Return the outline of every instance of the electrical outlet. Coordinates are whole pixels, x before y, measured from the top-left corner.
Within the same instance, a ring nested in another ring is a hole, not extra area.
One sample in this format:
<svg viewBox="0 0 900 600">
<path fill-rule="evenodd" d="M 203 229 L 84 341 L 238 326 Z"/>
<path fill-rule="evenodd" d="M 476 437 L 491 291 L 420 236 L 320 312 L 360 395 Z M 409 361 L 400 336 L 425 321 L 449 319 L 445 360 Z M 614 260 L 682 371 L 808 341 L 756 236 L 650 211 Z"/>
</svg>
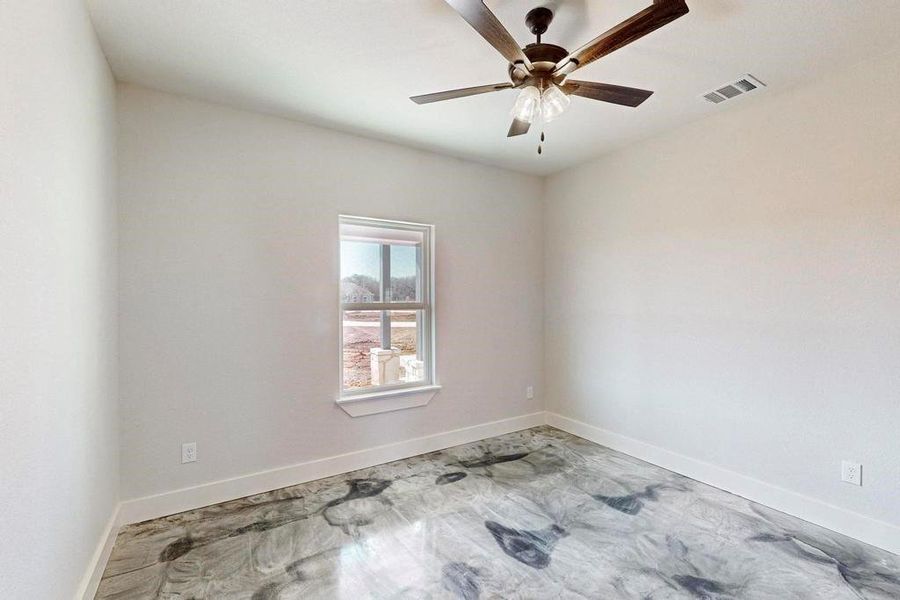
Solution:
<svg viewBox="0 0 900 600">
<path fill-rule="evenodd" d="M 842 461 L 842 466 L 841 477 L 842 481 L 855 485 L 862 486 L 861 477 L 862 464 L 849 461 Z"/>
<path fill-rule="evenodd" d="M 191 442 L 182 444 L 182 463 L 188 463 L 197 461 L 197 446 L 196 442 Z"/>
<path fill-rule="evenodd" d="M 534 397 L 534 390 L 533 386 L 527 386 L 526 391 L 526 398 L 529 399 L 533 399 Z"/>
</svg>

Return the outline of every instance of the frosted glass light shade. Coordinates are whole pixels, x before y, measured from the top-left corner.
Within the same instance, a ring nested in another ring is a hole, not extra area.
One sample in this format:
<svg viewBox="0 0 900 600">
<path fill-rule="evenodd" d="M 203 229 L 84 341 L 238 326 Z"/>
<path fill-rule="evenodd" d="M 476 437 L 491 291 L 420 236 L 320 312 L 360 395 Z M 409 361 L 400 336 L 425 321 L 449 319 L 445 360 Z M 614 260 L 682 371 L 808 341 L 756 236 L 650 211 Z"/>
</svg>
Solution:
<svg viewBox="0 0 900 600">
<path fill-rule="evenodd" d="M 551 83 L 543 92 L 541 96 L 541 110 L 544 122 L 552 121 L 566 110 L 572 100 L 557 86 Z"/>
<path fill-rule="evenodd" d="M 541 99 L 542 97 L 540 92 L 535 86 L 529 86 L 522 89 L 510 113 L 513 118 L 529 123 L 533 122 L 540 112 Z"/>
</svg>

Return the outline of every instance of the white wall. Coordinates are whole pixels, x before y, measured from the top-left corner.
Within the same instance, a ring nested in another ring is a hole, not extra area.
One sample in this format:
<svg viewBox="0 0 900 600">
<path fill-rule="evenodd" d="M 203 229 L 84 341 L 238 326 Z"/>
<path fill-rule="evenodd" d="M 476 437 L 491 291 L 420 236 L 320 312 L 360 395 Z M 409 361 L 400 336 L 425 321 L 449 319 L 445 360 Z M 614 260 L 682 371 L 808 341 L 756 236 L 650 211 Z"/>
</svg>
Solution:
<svg viewBox="0 0 900 600">
<path fill-rule="evenodd" d="M 542 336 L 541 180 L 306 125 L 127 86 L 119 87 L 120 139 L 120 322 L 123 497 L 134 498 L 541 410 Z M 338 213 L 433 223 L 436 227 L 437 367 L 443 390 L 425 407 L 352 419 L 334 403 L 338 392 Z M 180 465 L 180 444 L 198 441 L 198 463 Z M 534 384 L 538 397 L 525 400 L 525 386 Z"/>
<path fill-rule="evenodd" d="M 721 106 L 723 113 L 549 178 L 546 197 L 545 320 L 548 409 L 554 412 L 773 484 L 882 521 L 900 525 L 900 196 L 900 59 L 891 55 L 800 89 L 742 99 L 743 106 Z M 862 489 L 840 482 L 840 460 L 853 459 L 864 463 Z"/>
<path fill-rule="evenodd" d="M 117 500 L 118 474 L 117 470 L 115 232 L 115 87 L 80 0 L 0 2 L 0 293 L 0 548 L 0 598 L 68 599 L 74 595 L 103 536 Z"/>
</svg>

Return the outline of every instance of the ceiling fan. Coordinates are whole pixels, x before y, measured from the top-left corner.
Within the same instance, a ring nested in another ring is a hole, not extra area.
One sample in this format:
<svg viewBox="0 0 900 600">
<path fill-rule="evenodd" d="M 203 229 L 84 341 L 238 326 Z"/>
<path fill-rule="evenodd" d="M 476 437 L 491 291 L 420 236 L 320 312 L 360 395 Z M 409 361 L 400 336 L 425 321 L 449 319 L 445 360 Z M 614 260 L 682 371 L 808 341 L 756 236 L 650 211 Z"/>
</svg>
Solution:
<svg viewBox="0 0 900 600">
<path fill-rule="evenodd" d="M 547 122 L 559 116 L 570 104 L 570 94 L 635 108 L 652 95 L 652 91 L 601 83 L 568 79 L 572 72 L 646 35 L 688 13 L 689 9 L 684 0 L 653 0 L 653 4 L 617 25 L 571 53 L 560 46 L 541 42 L 541 36 L 547 31 L 554 13 L 546 7 L 535 8 L 526 14 L 526 24 L 537 40 L 522 49 L 482 0 L 446 0 L 469 24 L 509 62 L 509 82 L 458 89 L 410 97 L 412 101 L 419 105 L 508 89 L 521 89 L 511 113 L 513 120 L 506 137 L 526 134 L 534 120 L 541 119 Z"/>
</svg>

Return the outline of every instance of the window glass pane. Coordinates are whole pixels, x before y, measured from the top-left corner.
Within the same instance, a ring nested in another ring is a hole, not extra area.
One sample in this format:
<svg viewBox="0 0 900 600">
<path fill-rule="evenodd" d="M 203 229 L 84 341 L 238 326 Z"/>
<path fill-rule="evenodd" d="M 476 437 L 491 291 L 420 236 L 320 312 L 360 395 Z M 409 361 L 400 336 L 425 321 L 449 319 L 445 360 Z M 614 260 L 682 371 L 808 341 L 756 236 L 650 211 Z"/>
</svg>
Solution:
<svg viewBox="0 0 900 600">
<path fill-rule="evenodd" d="M 416 382 L 425 380 L 425 364 L 420 350 L 422 311 L 390 311 L 391 319 L 391 348 L 397 353 L 399 361 L 399 372 L 398 376 L 400 382 Z"/>
<path fill-rule="evenodd" d="M 372 350 L 381 348 L 381 311 L 344 311 L 342 327 L 343 375 L 343 387 L 349 389 L 369 387 L 373 384 L 371 366 Z"/>
<path fill-rule="evenodd" d="M 414 302 L 419 301 L 421 295 L 418 275 L 420 271 L 419 267 L 420 245 L 390 245 L 391 300 L 395 302 Z"/>
<path fill-rule="evenodd" d="M 380 301 L 381 264 L 381 245 L 376 243 L 341 240 L 341 302 L 346 303 L 360 303 Z"/>
</svg>

